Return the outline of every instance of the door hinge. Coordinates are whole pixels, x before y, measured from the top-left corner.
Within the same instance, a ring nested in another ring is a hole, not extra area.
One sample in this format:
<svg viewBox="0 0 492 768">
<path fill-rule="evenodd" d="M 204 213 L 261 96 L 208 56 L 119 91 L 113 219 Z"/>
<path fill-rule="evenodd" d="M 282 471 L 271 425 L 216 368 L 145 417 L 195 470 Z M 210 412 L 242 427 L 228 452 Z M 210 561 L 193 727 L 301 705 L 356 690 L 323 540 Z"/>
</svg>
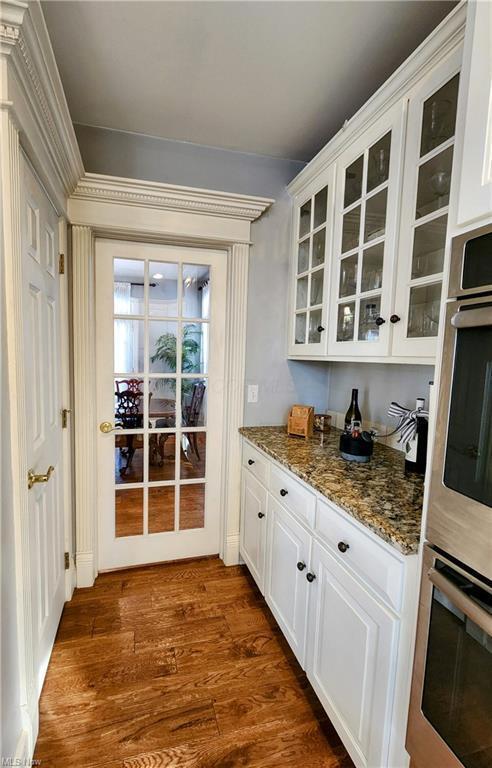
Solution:
<svg viewBox="0 0 492 768">
<path fill-rule="evenodd" d="M 70 567 L 70 554 L 69 552 L 65 552 L 64 555 L 64 564 L 65 570 L 68 570 Z"/>
<path fill-rule="evenodd" d="M 60 275 L 64 275 L 65 273 L 65 255 L 61 252 L 59 255 L 59 266 L 58 270 Z"/>
<path fill-rule="evenodd" d="M 68 414 L 71 413 L 71 409 L 65 408 L 64 407 L 61 411 L 61 425 L 63 429 L 66 429 L 68 425 Z"/>
</svg>

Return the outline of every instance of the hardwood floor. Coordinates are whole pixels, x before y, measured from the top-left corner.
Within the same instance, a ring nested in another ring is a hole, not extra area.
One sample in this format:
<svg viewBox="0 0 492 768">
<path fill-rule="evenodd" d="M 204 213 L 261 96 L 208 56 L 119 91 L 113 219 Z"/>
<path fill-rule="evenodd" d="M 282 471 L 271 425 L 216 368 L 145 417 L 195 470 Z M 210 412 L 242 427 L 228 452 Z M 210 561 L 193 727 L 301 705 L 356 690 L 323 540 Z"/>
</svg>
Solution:
<svg viewBox="0 0 492 768">
<path fill-rule="evenodd" d="M 100 575 L 93 589 L 77 590 L 72 601 L 65 607 L 40 701 L 40 729 L 35 755 L 44 768 L 89 768 L 288 768 L 302 764 L 307 768 L 353 768 L 350 759 L 245 568 L 239 566 L 227 568 L 215 557 Z"/>
</svg>

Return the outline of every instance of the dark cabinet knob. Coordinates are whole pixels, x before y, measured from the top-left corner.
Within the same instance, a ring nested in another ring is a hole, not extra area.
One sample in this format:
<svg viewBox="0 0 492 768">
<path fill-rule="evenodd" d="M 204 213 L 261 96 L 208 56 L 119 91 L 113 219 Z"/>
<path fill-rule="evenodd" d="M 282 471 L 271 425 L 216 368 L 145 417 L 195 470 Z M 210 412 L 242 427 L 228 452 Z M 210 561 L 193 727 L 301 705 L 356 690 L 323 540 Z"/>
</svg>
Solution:
<svg viewBox="0 0 492 768">
<path fill-rule="evenodd" d="M 326 329 L 322 326 L 320 324 L 317 328 L 317 331 L 320 333 L 324 331 Z"/>
<path fill-rule="evenodd" d="M 303 571 L 306 567 L 306 564 L 303 562 L 301 561 L 297 563 L 297 568 L 299 571 Z"/>
<path fill-rule="evenodd" d="M 391 314 L 390 321 L 393 325 L 394 324 L 400 321 L 401 318 L 398 315 L 394 314 L 392 316 Z"/>
<path fill-rule="evenodd" d="M 288 491 L 285 489 L 280 489 L 280 494 L 283 498 L 284 497 L 288 494 Z"/>
<path fill-rule="evenodd" d="M 253 459 L 249 459 L 248 461 L 248 465 L 252 466 L 255 463 Z"/>
<path fill-rule="evenodd" d="M 316 577 L 314 573 L 309 572 L 306 574 L 306 578 L 311 584 L 315 579 Z"/>
<path fill-rule="evenodd" d="M 258 518 L 262 519 L 266 515 L 262 512 L 258 512 Z"/>
<path fill-rule="evenodd" d="M 340 552 L 344 553 L 348 550 L 350 546 L 349 544 L 342 541 L 341 540 L 338 544 L 338 548 Z"/>
<path fill-rule="evenodd" d="M 378 326 L 382 326 L 385 322 L 385 320 L 381 317 L 377 317 L 375 320 L 375 324 Z"/>
</svg>

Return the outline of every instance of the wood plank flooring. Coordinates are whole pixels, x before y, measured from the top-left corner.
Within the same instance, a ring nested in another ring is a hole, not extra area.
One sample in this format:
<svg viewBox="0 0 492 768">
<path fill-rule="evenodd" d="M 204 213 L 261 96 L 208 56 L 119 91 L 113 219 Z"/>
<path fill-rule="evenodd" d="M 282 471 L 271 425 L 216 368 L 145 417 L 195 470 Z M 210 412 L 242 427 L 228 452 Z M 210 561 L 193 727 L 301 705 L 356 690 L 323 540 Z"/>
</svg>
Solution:
<svg viewBox="0 0 492 768">
<path fill-rule="evenodd" d="M 244 566 L 226 568 L 217 557 L 102 574 L 92 589 L 78 590 L 65 608 L 40 700 L 40 730 L 35 755 L 44 768 L 236 768 L 288 768 L 302 764 L 306 768 L 354 768 L 350 759 Z"/>
</svg>

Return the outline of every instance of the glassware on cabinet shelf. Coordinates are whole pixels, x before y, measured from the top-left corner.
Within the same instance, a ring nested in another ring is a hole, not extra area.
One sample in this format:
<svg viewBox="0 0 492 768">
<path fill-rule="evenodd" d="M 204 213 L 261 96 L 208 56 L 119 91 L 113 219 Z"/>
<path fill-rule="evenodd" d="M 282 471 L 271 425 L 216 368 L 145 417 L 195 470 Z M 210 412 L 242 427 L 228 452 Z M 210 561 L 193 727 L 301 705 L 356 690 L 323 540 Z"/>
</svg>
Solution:
<svg viewBox="0 0 492 768">
<path fill-rule="evenodd" d="M 365 292 L 379 289 L 382 285 L 384 254 L 384 242 L 378 244 L 365 249 L 363 253 L 361 283 L 361 292 Z"/>
<path fill-rule="evenodd" d="M 354 336 L 355 308 L 355 302 L 348 303 L 343 303 L 339 305 L 338 310 L 337 335 L 337 341 L 352 341 Z"/>
<path fill-rule="evenodd" d="M 304 344 L 306 341 L 307 315 L 306 313 L 300 313 L 296 315 L 295 322 L 295 344 Z"/>
<path fill-rule="evenodd" d="M 311 200 L 309 200 L 300 208 L 299 229 L 299 238 L 301 238 L 308 233 L 311 229 Z"/>
<path fill-rule="evenodd" d="M 364 156 L 362 155 L 351 164 L 351 165 L 346 168 L 345 175 L 344 209 L 362 197 L 362 184 L 364 161 Z"/>
<path fill-rule="evenodd" d="M 341 252 L 346 253 L 359 245 L 360 233 L 360 222 L 361 208 L 360 205 L 343 215 L 342 241 Z"/>
<path fill-rule="evenodd" d="M 311 273 L 310 305 L 313 306 L 321 304 L 323 300 L 323 284 L 324 270 L 320 269 Z"/>
<path fill-rule="evenodd" d="M 321 340 L 321 331 L 319 330 L 322 326 L 322 310 L 320 309 L 310 311 L 308 341 L 310 344 L 319 343 Z"/>
<path fill-rule="evenodd" d="M 318 192 L 315 196 L 314 201 L 314 223 L 313 228 L 315 229 L 326 221 L 327 209 L 327 197 L 328 189 L 326 186 Z"/>
<path fill-rule="evenodd" d="M 379 337 L 379 327 L 376 323 L 376 319 L 380 316 L 380 296 L 374 296 L 360 301 L 359 319 L 358 340 L 363 341 L 377 341 Z"/>
<path fill-rule="evenodd" d="M 389 132 L 369 149 L 367 177 L 367 192 L 369 192 L 381 184 L 388 180 L 391 142 L 391 132 Z"/>
<path fill-rule="evenodd" d="M 459 77 L 458 73 L 434 94 L 428 98 L 424 104 L 422 124 L 420 156 L 424 156 L 454 135 L 455 130 Z"/>
<path fill-rule="evenodd" d="M 447 214 L 415 227 L 413 245 L 411 278 L 416 279 L 432 275 L 441 273 L 443 268 L 447 225 Z"/>
<path fill-rule="evenodd" d="M 385 235 L 387 199 L 387 187 L 385 189 L 366 200 L 364 233 L 364 243 Z"/>
<path fill-rule="evenodd" d="M 416 219 L 420 218 L 448 205 L 451 176 L 453 153 L 453 147 L 450 147 L 436 155 L 420 166 L 418 174 L 417 203 L 416 201 Z"/>
<path fill-rule="evenodd" d="M 312 261 L 312 268 L 319 266 L 324 263 L 325 257 L 326 231 L 325 227 L 314 234 L 313 238 Z"/>
<path fill-rule="evenodd" d="M 297 273 L 299 274 L 307 271 L 309 267 L 309 253 L 310 239 L 308 238 L 299 243 L 298 250 Z"/>
<path fill-rule="evenodd" d="M 308 297 L 308 277 L 306 276 L 297 280 L 296 306 L 296 309 L 302 309 L 307 307 L 308 303 L 307 301 Z"/>
<path fill-rule="evenodd" d="M 339 296 L 341 298 L 347 297 L 355 294 L 357 289 L 357 279 L 358 253 L 341 260 L 340 265 L 340 273 Z"/>
<path fill-rule="evenodd" d="M 440 307 L 441 303 L 441 290 L 442 284 L 440 282 L 432 284 L 412 287 L 410 291 L 409 314 L 407 333 L 408 337 L 413 338 L 418 338 L 435 337 L 438 333 Z"/>
</svg>

